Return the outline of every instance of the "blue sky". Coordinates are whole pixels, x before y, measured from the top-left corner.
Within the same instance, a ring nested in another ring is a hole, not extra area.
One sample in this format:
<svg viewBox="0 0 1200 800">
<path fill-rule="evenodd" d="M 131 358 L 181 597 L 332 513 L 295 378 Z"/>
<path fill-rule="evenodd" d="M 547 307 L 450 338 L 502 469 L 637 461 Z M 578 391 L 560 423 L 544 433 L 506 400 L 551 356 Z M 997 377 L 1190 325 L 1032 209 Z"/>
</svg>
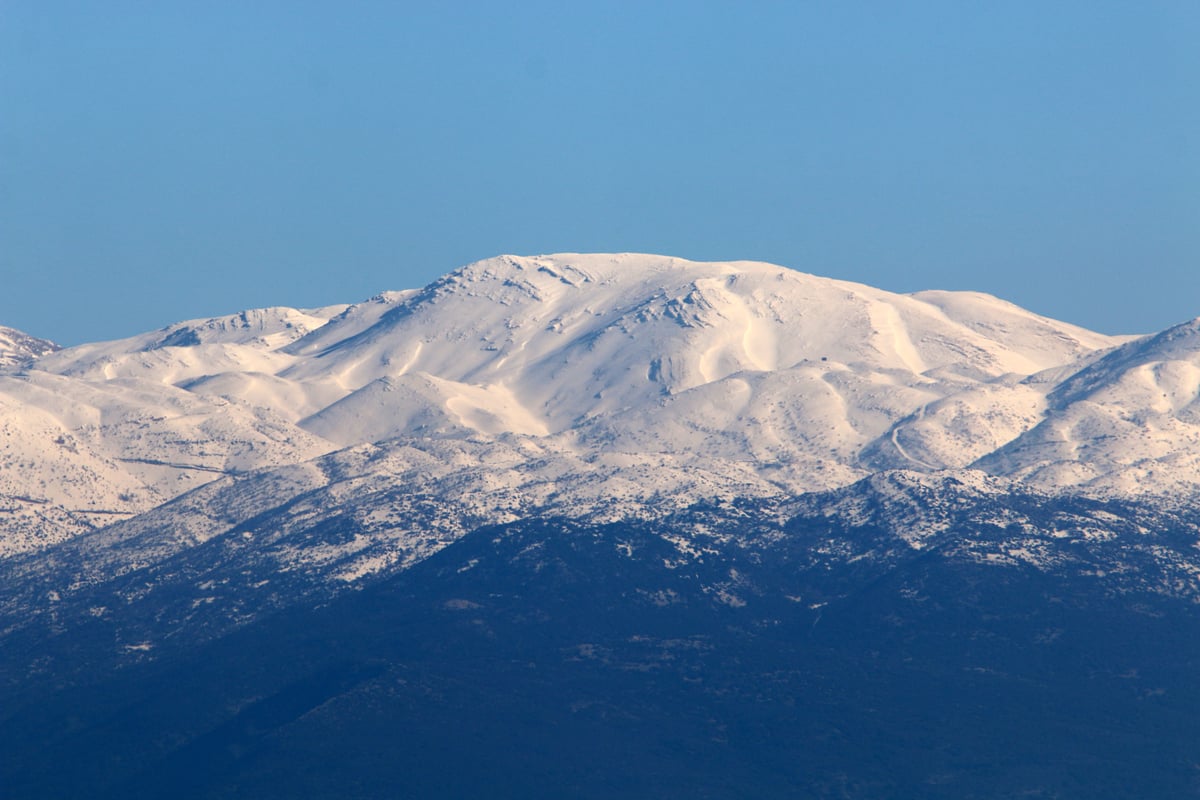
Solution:
<svg viewBox="0 0 1200 800">
<path fill-rule="evenodd" d="M 1149 332 L 1200 313 L 1200 2 L 1141 2 L 441 3 L 169 2 L 0 0 L 0 323 L 66 343 L 123 336 L 183 319 L 266 305 L 312 306 L 363 299 L 382 290 L 418 286 L 463 263 L 503 252 L 647 251 L 705 260 L 758 259 L 900 291 L 935 288 L 984 290 L 1046 314 L 1107 332 Z"/>
</svg>

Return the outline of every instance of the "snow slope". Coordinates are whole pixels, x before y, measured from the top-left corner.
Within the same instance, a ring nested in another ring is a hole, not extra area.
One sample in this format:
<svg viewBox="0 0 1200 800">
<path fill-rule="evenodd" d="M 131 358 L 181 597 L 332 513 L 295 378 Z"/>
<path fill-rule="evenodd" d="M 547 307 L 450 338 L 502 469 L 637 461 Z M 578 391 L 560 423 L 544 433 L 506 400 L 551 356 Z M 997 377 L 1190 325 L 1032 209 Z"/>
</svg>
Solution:
<svg viewBox="0 0 1200 800">
<path fill-rule="evenodd" d="M 1195 492 L 1200 474 L 1200 318 L 1122 345 L 1055 386 L 1046 396 L 1048 409 L 1039 423 L 1005 446 L 980 458 L 977 466 L 1048 487 L 1083 487 L 1118 494 L 1135 494 L 1148 491 L 1186 496 Z"/>
</svg>

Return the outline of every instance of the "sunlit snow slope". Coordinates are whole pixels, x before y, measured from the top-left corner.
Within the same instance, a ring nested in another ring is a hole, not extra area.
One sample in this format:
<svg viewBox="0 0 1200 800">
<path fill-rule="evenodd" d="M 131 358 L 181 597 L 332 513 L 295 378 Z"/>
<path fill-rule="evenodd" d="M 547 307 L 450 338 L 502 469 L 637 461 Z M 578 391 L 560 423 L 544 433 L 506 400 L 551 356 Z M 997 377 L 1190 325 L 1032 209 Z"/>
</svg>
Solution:
<svg viewBox="0 0 1200 800">
<path fill-rule="evenodd" d="M 667 496 L 677 503 L 708 496 L 783 496 L 841 486 L 881 469 L 939 470 L 972 467 L 1046 487 L 1125 493 L 1193 491 L 1200 482 L 1200 347 L 1194 322 L 1147 338 L 1109 337 L 1042 317 L 985 294 L 940 291 L 901 295 L 756 262 L 702 263 L 660 256 L 559 254 L 539 257 L 502 256 L 468 265 L 419 290 L 385 293 L 362 303 L 305 310 L 274 308 L 181 323 L 133 338 L 61 349 L 0 328 L 0 554 L 26 551 L 141 514 L 212 481 L 293 467 L 326 457 L 301 483 L 309 492 L 338 483 L 336 464 L 353 462 L 359 479 L 399 480 L 388 457 L 363 468 L 361 446 L 414 447 L 439 462 L 423 474 L 462 477 L 457 504 L 487 496 L 495 508 L 537 504 L 614 515 L 640 513 Z M 276 505 L 267 500 L 234 504 L 248 514 Z"/>
</svg>

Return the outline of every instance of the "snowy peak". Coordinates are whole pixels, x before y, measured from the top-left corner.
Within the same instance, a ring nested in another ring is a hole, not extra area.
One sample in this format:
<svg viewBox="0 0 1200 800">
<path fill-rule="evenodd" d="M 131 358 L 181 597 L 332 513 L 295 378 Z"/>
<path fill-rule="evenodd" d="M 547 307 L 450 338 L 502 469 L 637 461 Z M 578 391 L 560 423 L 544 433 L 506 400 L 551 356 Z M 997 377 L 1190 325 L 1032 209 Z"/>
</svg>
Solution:
<svg viewBox="0 0 1200 800">
<path fill-rule="evenodd" d="M 1195 397 L 1194 374 L 1200 371 L 1200 317 L 1171 327 L 1157 334 L 1139 338 L 1122 345 L 1064 382 L 1051 396 L 1063 406 L 1084 399 L 1109 386 L 1123 382 L 1131 375 L 1148 387 L 1165 390 L 1162 396 L 1176 398 L 1175 403 L 1181 398 L 1190 403 Z"/>
<path fill-rule="evenodd" d="M 325 325 L 330 316 L 343 310 L 345 306 L 332 306 L 327 308 L 306 311 L 282 307 L 246 310 L 234 315 L 175 324 L 164 329 L 162 338 L 146 346 L 146 350 L 177 346 L 196 346 L 204 344 L 246 344 L 257 345 L 267 349 L 277 349 Z"/>
<path fill-rule="evenodd" d="M 275 307 L 177 324 L 119 341 L 90 344 L 40 356 L 26 376 L 0 376 L 8 442 L 0 447 L 2 463 L 44 466 L 9 472 L 0 491 L 22 515 L 22 548 L 93 527 L 98 514 L 129 516 L 215 480 L 294 465 L 341 449 L 399 441 L 422 443 L 473 442 L 478 447 L 454 456 L 480 486 L 512 486 L 513 475 L 484 455 L 503 445 L 546 453 L 540 467 L 530 466 L 519 485 L 553 493 L 561 507 L 593 507 L 606 496 L 694 501 L 701 495 L 790 495 L 845 486 L 884 469 L 934 473 L 971 467 L 1039 486 L 1126 492 L 1200 486 L 1200 429 L 1196 429 L 1196 323 L 1136 341 L 1092 333 L 979 293 L 931 291 L 904 295 L 757 262 L 697 262 L 651 254 L 567 254 L 530 257 L 502 256 L 469 264 L 420 289 L 385 292 L 361 303 L 308 310 Z M 41 522 L 51 505 L 75 527 Z M 603 471 L 595 465 L 613 458 L 627 466 Z M 631 498 L 621 513 L 643 513 Z"/>
<path fill-rule="evenodd" d="M 60 349 L 58 345 L 48 340 L 40 339 L 13 328 L 0 326 L 0 369 L 25 366 L 33 360 Z"/>
<path fill-rule="evenodd" d="M 973 381 L 1013 372 L 1024 374 L 1070 362 L 1084 352 L 1119 341 L 1045 320 L 992 299 L 992 316 L 1001 321 L 973 328 L 957 321 L 944 310 L 954 305 L 942 295 L 940 304 L 754 262 L 702 263 L 658 256 L 565 254 L 532 258 L 505 256 L 471 264 L 394 303 L 369 327 L 346 325 L 347 336 L 334 341 L 338 322 L 289 348 L 294 353 L 319 353 L 322 358 L 292 367 L 285 376 L 300 381 L 332 376 L 342 385 L 357 389 L 379 379 L 416 371 L 473 386 L 505 385 L 553 430 L 596 415 L 629 408 L 743 373 L 773 372 L 817 361 L 837 368 Z M 987 299 L 975 295 L 976 306 L 988 307 Z"/>
<path fill-rule="evenodd" d="M 1066 377 L 1048 392 L 1042 420 L 1007 445 L 981 457 L 975 466 L 1056 488 L 1078 487 L 1121 494 L 1157 493 L 1190 495 L 1200 483 L 1200 320 L 1192 320 L 1156 334 L 1127 342 Z"/>
<path fill-rule="evenodd" d="M 257 354 L 269 354 L 325 325 L 330 318 L 347 308 L 344 304 L 317 309 L 303 310 L 281 307 L 248 310 L 226 316 L 180 322 L 159 330 L 119 340 L 80 345 L 59 352 L 39 368 L 61 374 L 108 379 L 119 377 L 162 379 L 174 383 L 189 375 L 195 378 L 203 362 L 211 358 L 222 359 L 232 365 L 240 363 L 248 370 Z"/>
<path fill-rule="evenodd" d="M 417 290 L 383 292 L 363 302 L 346 306 L 326 324 L 281 349 L 288 354 L 299 356 L 311 356 L 323 353 L 356 336 L 375 325 L 383 315 L 391 311 L 406 300 L 419 293 Z"/>
</svg>

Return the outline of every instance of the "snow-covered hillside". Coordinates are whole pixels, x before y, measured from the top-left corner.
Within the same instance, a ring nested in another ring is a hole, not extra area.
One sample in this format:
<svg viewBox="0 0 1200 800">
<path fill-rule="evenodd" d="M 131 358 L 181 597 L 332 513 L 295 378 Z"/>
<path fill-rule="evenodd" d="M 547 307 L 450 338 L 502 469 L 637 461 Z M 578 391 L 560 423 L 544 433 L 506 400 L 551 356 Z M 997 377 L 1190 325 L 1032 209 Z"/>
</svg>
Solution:
<svg viewBox="0 0 1200 800">
<path fill-rule="evenodd" d="M 1195 492 L 1200 474 L 1200 318 L 1118 347 L 1056 385 L 1045 395 L 1048 408 L 1039 423 L 1000 449 L 979 459 L 979 467 L 1049 487 L 1082 486 L 1118 494 L 1157 493 L 1187 496 Z"/>
<path fill-rule="evenodd" d="M 1200 484 L 1200 352 L 1194 322 L 1142 340 L 1105 336 L 1045 318 L 985 294 L 933 291 L 902 295 L 756 262 L 701 263 L 660 256 L 563 254 L 537 257 L 502 256 L 468 265 L 419 290 L 388 292 L 361 303 L 306 310 L 275 308 L 182 323 L 131 338 L 53 351 L 12 334 L 0 344 L 0 353 L 12 353 L 0 375 L 0 504 L 0 554 L 26 551 L 142 514 L 216 479 L 247 481 L 336 453 L 401 441 L 438 455 L 425 472 L 430 493 L 459 484 L 454 503 L 499 509 L 522 505 L 642 515 L 664 496 L 683 503 L 708 496 L 786 496 L 849 484 L 879 469 L 943 470 L 971 466 L 1044 488 L 1079 487 L 1123 494 L 1192 491 Z M 398 473 L 382 458 L 376 477 L 391 485 Z"/>
</svg>

